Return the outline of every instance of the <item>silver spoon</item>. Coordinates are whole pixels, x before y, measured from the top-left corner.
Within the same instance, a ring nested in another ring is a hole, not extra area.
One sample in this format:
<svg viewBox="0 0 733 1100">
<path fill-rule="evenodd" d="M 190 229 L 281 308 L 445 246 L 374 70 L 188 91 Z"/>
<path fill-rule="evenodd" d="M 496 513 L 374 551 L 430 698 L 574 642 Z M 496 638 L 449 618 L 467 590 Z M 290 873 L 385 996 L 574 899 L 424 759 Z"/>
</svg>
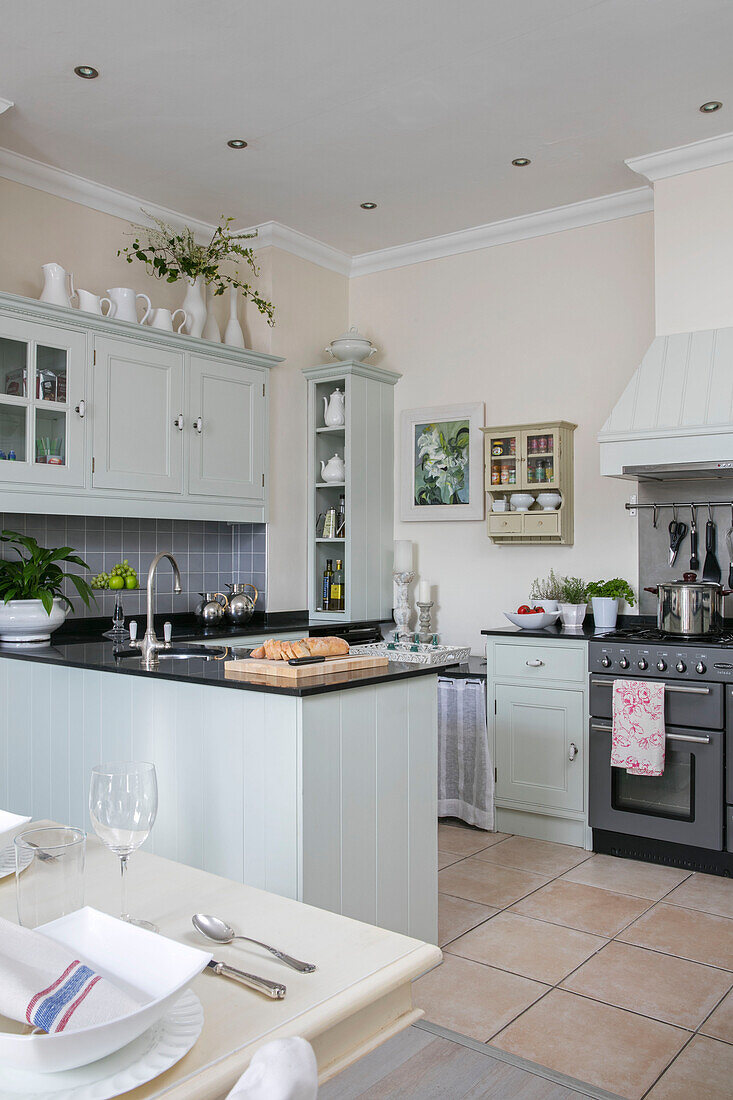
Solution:
<svg viewBox="0 0 733 1100">
<path fill-rule="evenodd" d="M 271 946 L 252 938 L 236 934 L 233 928 L 217 917 L 200 913 L 196 913 L 192 918 L 193 927 L 204 937 L 218 943 L 227 944 L 238 939 L 258 945 L 294 969 L 302 973 L 310 973 L 316 970 L 316 966 L 299 960 Z"/>
</svg>

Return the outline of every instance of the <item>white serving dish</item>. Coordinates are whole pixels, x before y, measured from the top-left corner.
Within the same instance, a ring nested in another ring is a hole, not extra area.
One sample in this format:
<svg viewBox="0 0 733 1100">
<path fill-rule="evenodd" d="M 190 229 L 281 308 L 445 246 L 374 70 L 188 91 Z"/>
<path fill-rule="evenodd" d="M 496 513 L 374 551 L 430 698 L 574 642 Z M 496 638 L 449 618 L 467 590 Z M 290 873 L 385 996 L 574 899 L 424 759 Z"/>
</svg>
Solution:
<svg viewBox="0 0 733 1100">
<path fill-rule="evenodd" d="M 509 498 L 510 510 L 518 512 L 527 512 L 534 503 L 534 497 L 528 493 L 512 493 Z"/>
<path fill-rule="evenodd" d="M 163 1016 L 190 983 L 205 967 L 212 957 L 211 953 L 191 947 L 132 925 L 89 907 L 85 907 L 36 929 L 62 945 L 105 977 L 142 1002 L 139 1009 L 120 1019 L 76 1031 L 53 1034 L 26 1035 L 6 1030 L 0 1032 L 0 1064 L 7 1068 L 45 1073 L 66 1070 L 89 1064 L 118 1050 L 135 1039 Z M 0 1026 L 23 1028 L 0 1017 Z"/>
<path fill-rule="evenodd" d="M 24 825 L 31 821 L 31 817 L 17 815 L 0 809 L 0 850 L 12 842 L 12 835 L 16 832 Z"/>
<path fill-rule="evenodd" d="M 504 611 L 503 613 L 510 622 L 522 629 L 541 630 L 556 622 L 560 615 L 559 611 L 540 613 L 530 613 L 520 614 Z"/>
<path fill-rule="evenodd" d="M 52 632 L 64 623 L 68 613 L 60 598 L 55 596 L 50 616 L 46 611 L 40 599 L 36 600 L 11 600 L 6 603 L 0 603 L 0 640 L 14 642 L 33 642 L 49 640 Z"/>
<path fill-rule="evenodd" d="M 349 360 L 364 361 L 372 355 L 376 353 L 378 349 L 372 345 L 369 339 L 360 335 L 355 325 L 348 331 L 332 341 L 324 350 L 338 361 L 345 361 Z"/>
<path fill-rule="evenodd" d="M 427 644 L 420 644 L 396 645 L 390 649 L 391 642 L 370 643 L 350 647 L 350 655 L 386 656 L 389 661 L 404 663 L 428 665 L 447 665 L 466 663 L 470 656 L 470 647 L 447 646 Z"/>
</svg>

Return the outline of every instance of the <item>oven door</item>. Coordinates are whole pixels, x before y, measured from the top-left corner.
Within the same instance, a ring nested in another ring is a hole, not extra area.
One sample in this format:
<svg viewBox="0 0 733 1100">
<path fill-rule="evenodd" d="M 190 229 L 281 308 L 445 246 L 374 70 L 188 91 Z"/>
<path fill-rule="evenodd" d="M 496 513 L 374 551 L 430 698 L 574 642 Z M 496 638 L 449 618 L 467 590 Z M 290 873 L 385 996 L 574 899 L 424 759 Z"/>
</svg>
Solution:
<svg viewBox="0 0 733 1100">
<path fill-rule="evenodd" d="M 589 824 L 594 828 L 629 835 L 694 846 L 719 851 L 723 849 L 723 804 L 724 798 L 723 731 L 667 726 L 665 768 L 661 777 L 630 775 L 626 770 L 611 766 L 611 723 L 592 717 L 590 724 Z"/>
</svg>

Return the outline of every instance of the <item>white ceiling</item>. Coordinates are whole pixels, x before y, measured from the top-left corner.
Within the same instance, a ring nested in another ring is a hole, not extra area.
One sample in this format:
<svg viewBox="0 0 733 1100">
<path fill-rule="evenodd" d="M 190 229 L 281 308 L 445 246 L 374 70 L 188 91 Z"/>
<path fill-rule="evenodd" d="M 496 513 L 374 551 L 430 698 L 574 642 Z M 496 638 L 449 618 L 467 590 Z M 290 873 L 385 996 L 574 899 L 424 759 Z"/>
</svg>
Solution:
<svg viewBox="0 0 733 1100">
<path fill-rule="evenodd" d="M 0 94 L 16 104 L 0 117 L 0 146 L 208 222 L 230 213 L 241 226 L 277 220 L 353 255 L 631 188 L 641 183 L 623 159 L 733 130 L 733 3 L 729 0 L 336 0 L 70 0 L 5 2 L 0 40 Z M 83 62 L 101 70 L 98 81 L 82 81 L 71 70 Z M 706 117 L 697 108 L 708 99 L 722 99 L 725 109 Z M 225 147 L 230 137 L 244 137 L 250 147 L 238 153 Z M 533 158 L 530 168 L 512 168 L 509 161 L 520 154 Z M 373 213 L 358 208 L 365 199 L 379 202 Z"/>
</svg>

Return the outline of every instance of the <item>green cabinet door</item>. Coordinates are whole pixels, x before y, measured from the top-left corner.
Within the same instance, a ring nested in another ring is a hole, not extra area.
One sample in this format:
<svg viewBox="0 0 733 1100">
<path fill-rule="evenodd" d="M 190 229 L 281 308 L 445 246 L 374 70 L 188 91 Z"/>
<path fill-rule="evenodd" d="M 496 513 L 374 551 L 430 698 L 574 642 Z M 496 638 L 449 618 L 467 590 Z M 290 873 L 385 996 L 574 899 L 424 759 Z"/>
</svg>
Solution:
<svg viewBox="0 0 733 1100">
<path fill-rule="evenodd" d="M 497 775 L 496 796 L 501 800 L 549 810 L 583 810 L 583 770 L 584 716 L 583 691 L 497 684 L 495 688 L 496 709 L 495 726 L 495 748 Z"/>
</svg>

